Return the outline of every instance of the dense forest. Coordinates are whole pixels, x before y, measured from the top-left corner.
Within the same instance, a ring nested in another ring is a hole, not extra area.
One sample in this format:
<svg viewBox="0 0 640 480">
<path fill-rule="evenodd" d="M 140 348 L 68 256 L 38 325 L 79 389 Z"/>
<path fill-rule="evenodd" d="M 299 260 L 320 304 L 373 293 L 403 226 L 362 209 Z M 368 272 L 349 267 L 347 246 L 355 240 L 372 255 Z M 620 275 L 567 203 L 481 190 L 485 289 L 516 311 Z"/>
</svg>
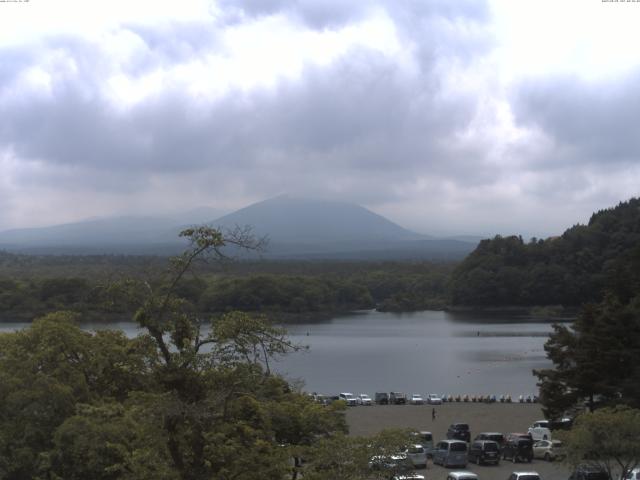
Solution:
<svg viewBox="0 0 640 480">
<path fill-rule="evenodd" d="M 443 307 L 447 302 L 447 281 L 455 265 L 451 263 L 411 262 L 252 262 L 238 261 L 219 264 L 195 263 L 193 274 L 181 282 L 178 293 L 194 305 L 203 314 L 214 314 L 237 310 L 260 312 L 279 315 L 281 321 L 326 317 L 333 314 L 355 310 L 376 308 L 380 310 L 403 311 Z M 167 260 L 159 257 L 119 256 L 32 256 L 3 253 L 0 257 L 0 320 L 29 320 L 50 311 L 63 309 L 80 313 L 87 319 L 131 318 L 136 300 L 140 295 L 135 286 L 144 281 L 152 285 Z"/>
<path fill-rule="evenodd" d="M 517 236 L 505 237 L 497 236 L 490 240 L 484 240 L 453 272 L 450 285 L 451 302 L 455 305 L 494 306 L 509 306 L 553 305 L 576 306 L 601 299 L 606 286 L 614 285 L 618 289 L 624 290 L 628 273 L 626 266 L 633 248 L 640 244 L 640 199 L 632 199 L 613 208 L 602 210 L 592 215 L 587 225 L 575 225 L 560 236 L 543 240 L 534 238 L 527 242 Z"/>
</svg>

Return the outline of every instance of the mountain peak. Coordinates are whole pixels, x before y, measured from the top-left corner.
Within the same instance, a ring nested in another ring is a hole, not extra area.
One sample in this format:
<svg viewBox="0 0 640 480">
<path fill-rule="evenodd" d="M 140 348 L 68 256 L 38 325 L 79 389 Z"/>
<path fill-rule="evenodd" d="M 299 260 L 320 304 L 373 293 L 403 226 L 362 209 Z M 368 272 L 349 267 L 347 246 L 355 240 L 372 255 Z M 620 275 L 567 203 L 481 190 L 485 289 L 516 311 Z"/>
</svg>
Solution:
<svg viewBox="0 0 640 480">
<path fill-rule="evenodd" d="M 405 229 L 382 216 L 356 204 L 332 200 L 297 197 L 284 194 L 248 206 L 216 220 L 213 225 L 225 227 L 251 225 L 258 236 L 267 235 L 272 241 L 288 243 L 360 243 L 364 245 L 372 243 L 424 239 L 425 237 Z"/>
</svg>

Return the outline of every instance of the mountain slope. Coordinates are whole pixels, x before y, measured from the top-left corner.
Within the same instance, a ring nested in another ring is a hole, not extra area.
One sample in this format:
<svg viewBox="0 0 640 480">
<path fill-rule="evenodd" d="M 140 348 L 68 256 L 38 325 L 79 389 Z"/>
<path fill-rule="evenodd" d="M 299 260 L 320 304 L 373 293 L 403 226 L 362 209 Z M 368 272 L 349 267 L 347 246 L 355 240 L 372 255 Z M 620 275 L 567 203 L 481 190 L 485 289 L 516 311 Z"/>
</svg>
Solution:
<svg viewBox="0 0 640 480">
<path fill-rule="evenodd" d="M 236 226 L 250 225 L 258 236 L 268 235 L 272 242 L 294 244 L 350 244 L 363 246 L 382 243 L 425 239 L 430 237 L 412 232 L 403 228 L 383 217 L 355 204 L 341 202 L 279 196 L 248 206 L 214 221 L 214 225 L 229 228 Z"/>
<path fill-rule="evenodd" d="M 177 236 L 177 225 L 202 223 L 221 211 L 207 207 L 202 207 L 173 215 L 151 216 L 127 216 L 90 219 L 66 224 L 35 228 L 13 229 L 0 232 L 0 248 L 27 252 L 52 253 L 143 253 L 150 247 L 154 248 L 159 246 L 168 247 L 174 252 L 181 244 Z"/>
<path fill-rule="evenodd" d="M 0 232 L 0 249 L 25 253 L 86 254 L 114 253 L 123 254 L 153 254 L 162 255 L 178 253 L 185 244 L 177 236 L 185 226 L 197 223 L 207 223 L 223 229 L 249 226 L 257 237 L 269 238 L 268 249 L 260 255 L 265 258 L 314 259 L 460 259 L 470 252 L 476 244 L 450 239 L 437 239 L 409 231 L 381 216 L 355 204 L 340 202 L 281 196 L 253 204 L 212 221 L 192 221 L 208 212 L 199 210 L 178 219 L 171 217 L 131 217 L 105 218 L 49 227 L 15 230 Z M 236 253 L 229 248 L 230 255 Z"/>
</svg>

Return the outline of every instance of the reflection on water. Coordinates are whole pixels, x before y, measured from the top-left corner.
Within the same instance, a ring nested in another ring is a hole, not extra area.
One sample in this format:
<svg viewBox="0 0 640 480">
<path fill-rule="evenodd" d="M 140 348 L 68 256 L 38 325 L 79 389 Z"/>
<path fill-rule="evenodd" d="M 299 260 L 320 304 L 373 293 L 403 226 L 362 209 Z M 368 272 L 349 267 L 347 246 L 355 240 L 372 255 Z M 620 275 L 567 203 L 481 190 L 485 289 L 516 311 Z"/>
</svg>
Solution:
<svg viewBox="0 0 640 480">
<path fill-rule="evenodd" d="M 474 394 L 532 394 L 537 392 L 536 381 L 531 370 L 550 366 L 543 349 L 545 339 L 552 330 L 551 323 L 532 322 L 530 318 L 513 317 L 503 314 L 493 317 L 485 313 L 475 316 L 468 311 L 463 314 L 429 311 L 402 314 L 383 312 L 367 311 L 337 317 L 325 322 L 287 325 L 292 341 L 310 346 L 309 351 L 290 355 L 279 360 L 275 368 L 292 380 L 304 379 L 307 390 L 333 394 L 347 390 L 354 393 L 399 390 L 407 393 Z M 132 338 L 140 332 L 136 324 L 128 322 L 106 324 L 84 324 L 85 329 L 119 328 Z M 29 324 L 17 322 L 0 324 L 0 331 L 16 331 Z"/>
</svg>

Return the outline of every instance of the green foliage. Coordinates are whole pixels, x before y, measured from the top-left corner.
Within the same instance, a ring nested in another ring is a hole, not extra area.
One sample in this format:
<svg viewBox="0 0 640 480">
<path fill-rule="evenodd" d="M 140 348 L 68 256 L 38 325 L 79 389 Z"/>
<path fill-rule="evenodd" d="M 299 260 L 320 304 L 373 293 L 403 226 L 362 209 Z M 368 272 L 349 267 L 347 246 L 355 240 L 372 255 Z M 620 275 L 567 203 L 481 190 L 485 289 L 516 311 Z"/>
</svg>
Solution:
<svg viewBox="0 0 640 480">
<path fill-rule="evenodd" d="M 555 325 L 553 333 L 545 345 L 547 356 L 554 364 L 553 368 L 534 371 L 540 381 L 540 396 L 547 415 L 553 418 L 586 402 L 591 411 L 598 405 L 625 404 L 636 408 L 640 407 L 640 367 L 636 364 L 640 353 L 640 270 L 634 267 L 640 263 L 640 248 L 636 248 L 626 256 L 625 277 L 628 281 L 622 290 L 615 283 L 600 303 L 586 305 L 571 326 Z"/>
<path fill-rule="evenodd" d="M 640 410 L 624 407 L 616 407 L 614 408 L 604 408 L 592 413 L 585 413 L 579 416 L 571 430 L 565 433 L 562 437 L 565 442 L 567 454 L 567 461 L 575 465 L 587 461 L 598 464 L 609 472 L 610 478 L 615 478 L 616 473 L 623 479 L 633 469 L 640 465 L 640 442 L 638 442 L 638 433 L 640 429 Z"/>
<path fill-rule="evenodd" d="M 640 199 L 632 199 L 614 208 L 600 211 L 592 216 L 587 226 L 577 225 L 565 231 L 562 236 L 525 243 L 520 236 L 505 237 L 497 236 L 491 240 L 483 240 L 478 246 L 454 271 L 451 281 L 452 304 L 460 305 L 489 306 L 513 305 L 517 306 L 554 305 L 578 306 L 586 302 L 602 299 L 606 288 L 614 285 L 617 290 L 628 289 L 629 283 L 624 280 L 631 270 L 624 260 L 640 243 Z"/>
<path fill-rule="evenodd" d="M 370 437 L 349 437 L 342 435 L 335 435 L 323 438 L 313 449 L 307 452 L 308 465 L 304 468 L 304 478 L 312 480 L 363 480 L 386 479 L 403 472 L 407 464 L 394 464 L 384 461 L 391 455 L 397 454 L 411 443 L 411 435 L 409 430 L 397 429 L 388 429 Z"/>
<path fill-rule="evenodd" d="M 321 317 L 359 309 L 377 308 L 383 311 L 410 311 L 445 307 L 449 303 L 447 283 L 454 264 L 416 263 L 345 263 L 274 262 L 225 264 L 224 270 L 215 262 L 203 263 L 200 258 L 195 258 L 188 271 L 172 289 L 176 297 L 185 300 L 202 314 L 221 313 L 237 310 L 275 313 L 284 321 L 294 321 L 298 318 Z M 0 277 L 0 318 L 30 320 L 54 310 L 67 310 L 81 313 L 84 319 L 95 321 L 128 319 L 146 299 L 150 289 L 158 292 L 169 287 L 164 272 L 154 263 L 149 267 L 138 257 L 66 257 L 67 264 L 47 258 L 6 255 L 10 258 L 0 269 L 7 278 Z M 26 261 L 31 267 L 23 271 L 17 268 Z M 137 265 L 142 273 L 131 271 Z M 94 272 L 99 267 L 109 272 Z M 148 272 L 150 280 L 141 275 Z"/>
<path fill-rule="evenodd" d="M 62 312 L 49 315 L 35 322 L 30 328 L 13 333 L 0 335 L 0 444 L 4 461 L 0 468 L 2 478 L 32 478 L 41 453 L 51 451 L 54 432 L 66 419 L 73 415 L 78 404 L 112 399 L 123 400 L 131 390 L 150 386 L 146 375 L 157 359 L 151 344 L 143 338 L 129 340 L 120 332 L 104 332 L 93 335 L 79 329 L 75 324 L 78 315 Z"/>
<path fill-rule="evenodd" d="M 132 340 L 114 331 L 84 332 L 75 324 L 80 315 L 62 312 L 48 315 L 20 332 L 0 334 L 0 479 L 169 479 L 198 480 L 202 479 L 245 480 L 257 478 L 281 480 L 290 469 L 289 456 L 297 448 L 312 448 L 319 439 L 346 431 L 343 404 L 325 407 L 292 390 L 288 383 L 270 372 L 269 363 L 273 358 L 302 348 L 289 342 L 283 329 L 272 326 L 265 318 L 234 312 L 205 323 L 188 298 L 183 298 L 181 284 L 198 259 L 209 254 L 219 259 L 220 250 L 227 242 L 250 249 L 256 246 L 244 235 L 226 237 L 204 228 L 186 232 L 192 241 L 191 248 L 171 263 L 166 275 L 153 282 L 131 283 L 131 300 L 140 302 L 135 318 L 147 332 Z"/>
</svg>

